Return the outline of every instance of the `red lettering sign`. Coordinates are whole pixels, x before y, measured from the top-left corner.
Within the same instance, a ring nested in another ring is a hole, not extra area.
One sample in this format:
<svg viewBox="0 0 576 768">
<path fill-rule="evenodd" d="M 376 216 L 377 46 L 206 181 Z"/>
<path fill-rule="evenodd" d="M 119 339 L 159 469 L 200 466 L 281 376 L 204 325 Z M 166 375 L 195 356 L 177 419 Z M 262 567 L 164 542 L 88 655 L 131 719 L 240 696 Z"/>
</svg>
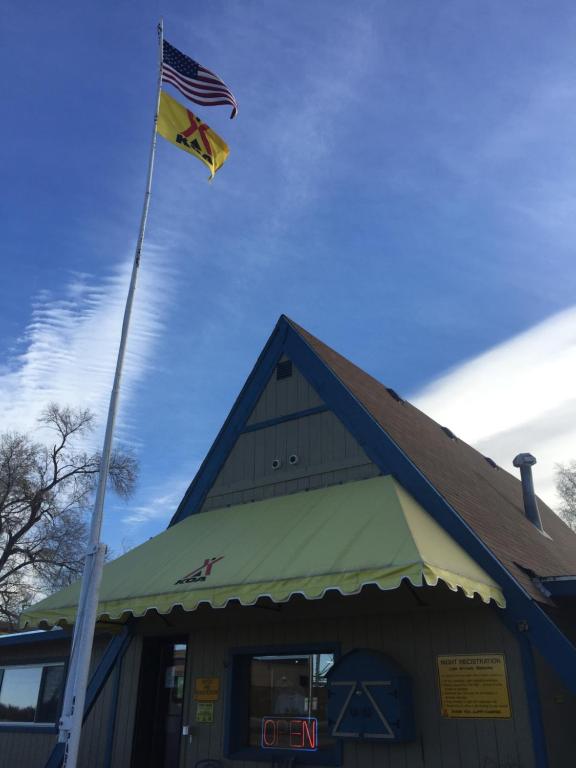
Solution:
<svg viewBox="0 0 576 768">
<path fill-rule="evenodd" d="M 276 742 L 277 738 L 277 730 L 276 721 L 269 719 L 263 719 L 262 736 L 262 746 L 268 748 L 273 747 Z"/>
<path fill-rule="evenodd" d="M 263 749 L 284 749 L 314 751 L 318 750 L 318 727 L 316 718 L 281 718 L 272 716 L 262 718 L 262 730 L 261 745 Z"/>
</svg>

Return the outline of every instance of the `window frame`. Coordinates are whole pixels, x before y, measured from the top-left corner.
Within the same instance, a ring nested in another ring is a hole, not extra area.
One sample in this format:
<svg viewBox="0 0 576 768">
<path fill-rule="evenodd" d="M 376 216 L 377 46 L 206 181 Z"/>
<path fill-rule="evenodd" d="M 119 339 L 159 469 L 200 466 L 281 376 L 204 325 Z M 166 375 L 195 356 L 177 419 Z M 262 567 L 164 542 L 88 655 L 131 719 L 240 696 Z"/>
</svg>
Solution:
<svg viewBox="0 0 576 768">
<path fill-rule="evenodd" d="M 59 656 L 55 657 L 37 659 L 23 663 L 19 660 L 5 661 L 0 661 L 0 691 L 4 675 L 4 670 L 29 668 L 33 667 L 42 669 L 41 676 L 36 705 L 38 709 L 38 701 L 44 688 L 45 682 L 44 669 L 48 667 L 57 666 L 62 666 L 64 675 L 64 683 L 66 679 L 68 668 L 68 658 Z M 61 711 L 64 688 L 62 688 L 58 710 L 58 715 L 55 722 L 29 722 L 7 721 L 0 720 L 0 732 L 25 733 L 58 733 L 58 721 L 60 717 Z"/>
<path fill-rule="evenodd" d="M 276 761 L 294 759 L 295 765 L 342 766 L 342 743 L 338 740 L 333 746 L 321 751 L 313 752 L 286 749 L 276 750 L 247 746 L 245 742 L 247 723 L 233 719 L 233 712 L 248 712 L 248 701 L 250 681 L 250 659 L 255 656 L 286 655 L 306 655 L 328 653 L 334 654 L 334 661 L 337 662 L 341 654 L 339 642 L 319 642 L 317 643 L 247 646 L 230 649 L 226 685 L 224 744 L 224 755 L 227 759 L 270 763 Z"/>
</svg>

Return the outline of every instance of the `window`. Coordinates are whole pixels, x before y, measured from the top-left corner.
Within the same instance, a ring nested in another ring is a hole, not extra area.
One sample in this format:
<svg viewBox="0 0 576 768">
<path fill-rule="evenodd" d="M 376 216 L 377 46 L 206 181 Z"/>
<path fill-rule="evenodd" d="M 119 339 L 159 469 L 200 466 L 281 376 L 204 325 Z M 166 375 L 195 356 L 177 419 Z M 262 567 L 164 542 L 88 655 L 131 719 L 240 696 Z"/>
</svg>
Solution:
<svg viewBox="0 0 576 768">
<path fill-rule="evenodd" d="M 335 648 L 311 647 L 274 651 L 270 649 L 239 651 L 233 654 L 231 674 L 231 703 L 228 727 L 227 752 L 230 758 L 272 761 L 295 759 L 297 763 L 328 765 L 339 764 L 340 748 L 331 731 L 327 716 L 327 674 L 334 664 L 336 656 Z"/>
<path fill-rule="evenodd" d="M 53 724 L 58 720 L 64 681 L 64 663 L 52 663 L 43 665 L 11 666 L 0 668 L 0 723 L 49 724 Z"/>
<path fill-rule="evenodd" d="M 288 378 L 292 376 L 292 361 L 286 360 L 278 363 L 276 367 L 276 380 L 282 380 Z"/>
</svg>

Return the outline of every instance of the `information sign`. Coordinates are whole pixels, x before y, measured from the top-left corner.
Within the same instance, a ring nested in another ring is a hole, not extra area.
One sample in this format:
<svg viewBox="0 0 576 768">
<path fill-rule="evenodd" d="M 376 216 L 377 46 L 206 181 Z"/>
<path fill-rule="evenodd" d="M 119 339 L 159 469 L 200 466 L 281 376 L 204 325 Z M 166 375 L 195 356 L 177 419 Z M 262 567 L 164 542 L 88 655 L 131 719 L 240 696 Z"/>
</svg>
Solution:
<svg viewBox="0 0 576 768">
<path fill-rule="evenodd" d="M 214 719 L 214 702 L 198 702 L 196 706 L 196 721 L 203 723 L 213 723 Z"/>
<path fill-rule="evenodd" d="M 441 655 L 437 657 L 442 716 L 450 718 L 510 718 L 511 712 L 504 654 L 483 654 L 479 655 L 463 654 Z"/>
<path fill-rule="evenodd" d="M 194 679 L 194 699 L 197 701 L 205 701 L 203 702 L 216 701 L 219 699 L 220 685 L 220 679 L 217 677 L 199 677 Z"/>
</svg>

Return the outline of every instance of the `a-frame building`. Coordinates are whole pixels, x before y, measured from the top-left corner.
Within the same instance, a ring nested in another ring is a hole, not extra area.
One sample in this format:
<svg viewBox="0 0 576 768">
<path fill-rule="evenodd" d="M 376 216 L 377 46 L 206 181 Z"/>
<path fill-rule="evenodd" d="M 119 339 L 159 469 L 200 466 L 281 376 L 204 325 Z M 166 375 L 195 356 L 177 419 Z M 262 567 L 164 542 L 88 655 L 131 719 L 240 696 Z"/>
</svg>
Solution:
<svg viewBox="0 0 576 768">
<path fill-rule="evenodd" d="M 506 766 L 569 768 L 576 743 L 571 723 L 576 715 L 576 619 L 576 535 L 541 501 L 536 512 L 520 481 L 284 316 L 278 322 L 213 445 L 165 532 L 107 566 L 102 589 L 95 666 L 83 740 L 85 766 L 193 767 L 210 758 L 221 766 L 342 765 L 351 768 L 440 768 Z M 0 684 L 0 768 L 28 750 L 23 767 L 45 764 L 51 753 L 54 725 L 46 722 L 46 681 L 66 654 L 68 638 L 58 632 L 0 639 L 0 673 L 10 685 Z M 8 707 L 17 667 L 41 681 L 32 721 L 2 721 L 3 701 Z M 34 606 L 23 617 L 28 626 L 74 623 L 78 587 L 71 587 Z"/>
</svg>

